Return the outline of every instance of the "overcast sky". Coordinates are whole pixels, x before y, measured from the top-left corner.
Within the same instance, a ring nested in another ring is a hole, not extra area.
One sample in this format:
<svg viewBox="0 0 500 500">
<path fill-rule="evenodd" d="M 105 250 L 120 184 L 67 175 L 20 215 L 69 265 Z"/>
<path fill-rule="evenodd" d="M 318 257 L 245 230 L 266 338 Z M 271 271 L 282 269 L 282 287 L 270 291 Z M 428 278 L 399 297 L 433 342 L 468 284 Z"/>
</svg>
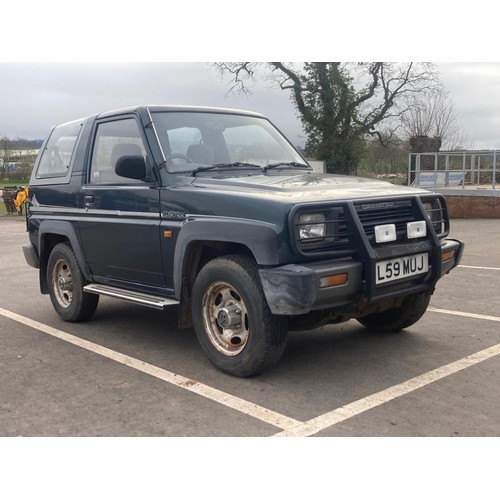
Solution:
<svg viewBox="0 0 500 500">
<path fill-rule="evenodd" d="M 328 12 L 324 0 L 311 0 L 292 9 L 283 9 L 280 2 L 253 0 L 250 7 L 235 8 L 234 0 L 193 0 L 163 3 L 152 0 L 130 3 L 117 0 L 86 0 L 85 8 L 71 13 L 64 0 L 45 0 L 40 2 L 8 2 L 2 8 L 2 18 L 7 19 L 0 31 L 0 136 L 44 139 L 52 125 L 106 110 L 140 104 L 183 104 L 231 107 L 253 110 L 265 114 L 296 144 L 304 144 L 305 138 L 288 94 L 261 82 L 254 86 L 250 96 L 228 95 L 228 86 L 207 62 L 182 62 L 247 60 L 322 61 L 437 61 L 443 84 L 452 93 L 462 126 L 475 148 L 500 148 L 500 62 L 474 63 L 456 61 L 498 60 L 496 31 L 483 25 L 486 0 L 475 0 L 474 9 L 457 7 L 450 10 L 448 3 L 422 0 L 408 12 L 403 9 L 399 0 L 376 2 L 365 0 L 334 5 Z M 171 61 L 133 63 L 127 61 Z"/>
<path fill-rule="evenodd" d="M 0 63 L 0 134 L 10 137 L 43 138 L 52 125 L 103 111 L 141 104 L 180 104 L 229 107 L 247 109 L 263 113 L 295 141 L 300 140 L 301 128 L 288 95 L 265 84 L 256 84 L 250 96 L 229 94 L 229 86 L 220 80 L 218 73 L 210 63 L 5 63 Z"/>
<path fill-rule="evenodd" d="M 256 82 L 249 96 L 228 94 L 228 81 L 221 81 L 217 72 L 210 63 L 159 62 L 155 63 L 62 63 L 0 62 L 0 134 L 12 138 L 43 139 L 54 124 L 75 119 L 102 111 L 139 104 L 181 104 L 232 107 L 252 110 L 265 114 L 296 144 L 304 144 L 304 134 L 288 94 L 263 82 Z M 476 148 L 500 149 L 500 63 L 438 63 L 441 78 L 446 88 L 452 93 L 461 124 Z"/>
</svg>

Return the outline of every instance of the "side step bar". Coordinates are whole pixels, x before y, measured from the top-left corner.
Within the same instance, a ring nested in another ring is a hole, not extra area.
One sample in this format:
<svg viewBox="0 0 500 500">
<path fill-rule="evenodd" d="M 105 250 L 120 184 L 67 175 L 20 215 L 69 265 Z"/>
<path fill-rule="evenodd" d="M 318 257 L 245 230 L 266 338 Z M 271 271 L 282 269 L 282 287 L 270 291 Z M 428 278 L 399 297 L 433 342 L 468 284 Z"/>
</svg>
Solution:
<svg viewBox="0 0 500 500">
<path fill-rule="evenodd" d="M 113 297 L 161 310 L 168 306 L 180 304 L 178 300 L 137 292 L 122 289 L 106 285 L 96 284 L 89 284 L 82 289 L 86 292 L 101 295 Z"/>
</svg>

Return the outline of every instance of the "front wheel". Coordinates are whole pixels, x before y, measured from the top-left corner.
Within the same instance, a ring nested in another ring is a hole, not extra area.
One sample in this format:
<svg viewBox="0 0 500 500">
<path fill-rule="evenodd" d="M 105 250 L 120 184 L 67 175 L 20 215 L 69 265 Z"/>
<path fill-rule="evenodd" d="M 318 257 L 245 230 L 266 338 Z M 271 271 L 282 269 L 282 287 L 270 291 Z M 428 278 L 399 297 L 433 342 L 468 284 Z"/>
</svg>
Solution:
<svg viewBox="0 0 500 500">
<path fill-rule="evenodd" d="M 250 258 L 237 255 L 215 258 L 204 266 L 196 278 L 192 293 L 192 313 L 194 326 L 198 340 L 203 350 L 212 363 L 220 370 L 235 376 L 246 377 L 257 375 L 278 362 L 286 346 L 287 322 L 286 317 L 274 316 L 270 311 L 261 286 L 256 266 Z"/>
<path fill-rule="evenodd" d="M 378 313 L 374 313 L 357 319 L 361 324 L 370 329 L 375 330 L 389 332 L 398 331 L 406 328 L 417 322 L 425 313 L 430 301 L 430 294 L 426 293 L 420 293 L 407 296 L 399 307 Z"/>
<path fill-rule="evenodd" d="M 85 279 L 81 271 L 76 258 L 70 246 L 65 243 L 59 243 L 53 249 L 49 257 L 47 268 L 47 277 L 50 297 L 54 308 L 61 318 L 70 322 L 78 322 L 83 321 L 92 316 L 98 306 L 99 295 L 91 294 L 82 291 L 85 284 Z"/>
</svg>

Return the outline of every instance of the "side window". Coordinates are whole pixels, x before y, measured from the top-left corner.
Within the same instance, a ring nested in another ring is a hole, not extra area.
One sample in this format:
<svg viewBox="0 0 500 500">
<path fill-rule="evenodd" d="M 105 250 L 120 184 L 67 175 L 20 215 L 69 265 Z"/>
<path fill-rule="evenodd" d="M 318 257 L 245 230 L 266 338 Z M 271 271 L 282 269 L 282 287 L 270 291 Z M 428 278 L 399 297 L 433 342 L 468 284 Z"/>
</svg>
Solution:
<svg viewBox="0 0 500 500">
<path fill-rule="evenodd" d="M 60 125 L 54 128 L 48 140 L 39 162 L 36 174 L 37 179 L 64 177 L 67 175 L 70 163 L 78 136 L 82 128 L 80 120 Z"/>
<path fill-rule="evenodd" d="M 133 118 L 116 121 L 102 123 L 98 125 L 97 131 L 93 148 L 90 173 L 90 182 L 94 184 L 105 184 L 109 183 L 118 184 L 140 183 L 141 181 L 118 176 L 115 172 L 115 166 L 118 159 L 123 156 L 142 156 L 146 160 L 146 151 L 136 122 Z"/>
</svg>

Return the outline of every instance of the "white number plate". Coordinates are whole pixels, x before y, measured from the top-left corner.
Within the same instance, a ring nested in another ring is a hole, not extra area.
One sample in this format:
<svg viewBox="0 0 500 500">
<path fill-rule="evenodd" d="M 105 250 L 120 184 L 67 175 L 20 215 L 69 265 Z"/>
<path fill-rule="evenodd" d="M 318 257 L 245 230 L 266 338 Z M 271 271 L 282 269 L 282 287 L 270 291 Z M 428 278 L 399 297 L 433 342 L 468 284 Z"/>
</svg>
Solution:
<svg viewBox="0 0 500 500">
<path fill-rule="evenodd" d="M 376 263 L 376 284 L 380 284 L 421 274 L 428 272 L 428 253 L 422 253 L 384 261 Z"/>
</svg>

